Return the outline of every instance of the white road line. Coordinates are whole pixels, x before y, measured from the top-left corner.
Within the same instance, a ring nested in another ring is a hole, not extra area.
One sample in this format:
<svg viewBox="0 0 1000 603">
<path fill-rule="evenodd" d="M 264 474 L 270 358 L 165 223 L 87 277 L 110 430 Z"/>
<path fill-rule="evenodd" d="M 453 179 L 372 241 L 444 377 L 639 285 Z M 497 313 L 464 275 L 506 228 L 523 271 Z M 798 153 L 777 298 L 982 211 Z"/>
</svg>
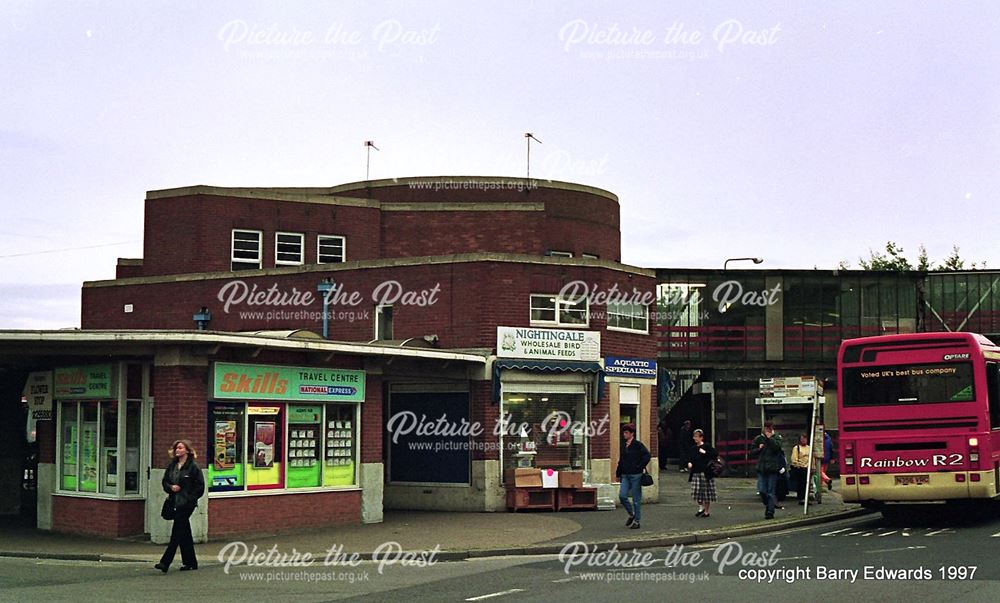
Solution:
<svg viewBox="0 0 1000 603">
<path fill-rule="evenodd" d="M 775 562 L 780 561 L 798 560 L 803 559 L 809 559 L 812 557 L 808 556 L 797 556 L 793 557 L 779 558 L 775 559 Z"/>
<path fill-rule="evenodd" d="M 879 537 L 884 537 L 893 534 L 897 532 L 897 530 L 892 530 L 894 531 L 886 532 L 888 533 L 879 534 Z"/>
<path fill-rule="evenodd" d="M 852 529 L 850 528 L 843 528 L 841 529 L 821 534 L 821 536 L 830 536 Z"/>
<path fill-rule="evenodd" d="M 571 577 L 557 580 L 552 580 L 553 583 L 566 583 L 580 579 L 580 576 L 575 576 Z"/>
<path fill-rule="evenodd" d="M 855 531 L 857 532 L 853 532 L 846 534 L 844 535 L 846 536 L 854 536 L 859 535 L 864 533 L 864 531 Z"/>
<path fill-rule="evenodd" d="M 950 532 L 951 530 L 947 528 L 943 529 L 942 529 L 927 533 L 926 536 L 931 536 L 945 532 Z"/>
<path fill-rule="evenodd" d="M 523 589 L 510 589 L 510 590 L 493 593 L 465 599 L 465 601 L 478 601 L 500 596 L 502 596 L 519 592 L 524 592 Z"/>
<path fill-rule="evenodd" d="M 862 537 L 865 537 L 873 535 L 873 532 L 869 532 L 861 534 Z"/>
<path fill-rule="evenodd" d="M 909 547 L 905 547 L 879 550 L 865 551 L 867 553 L 881 553 L 898 551 L 911 550 L 924 549 L 928 547 L 924 546 L 911 546 Z"/>
</svg>

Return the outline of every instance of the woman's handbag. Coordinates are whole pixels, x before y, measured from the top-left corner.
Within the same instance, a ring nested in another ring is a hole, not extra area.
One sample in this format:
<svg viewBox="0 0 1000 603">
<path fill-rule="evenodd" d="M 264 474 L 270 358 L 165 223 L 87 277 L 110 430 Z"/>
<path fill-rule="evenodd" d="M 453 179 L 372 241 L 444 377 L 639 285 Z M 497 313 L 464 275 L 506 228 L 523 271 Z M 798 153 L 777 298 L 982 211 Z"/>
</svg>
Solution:
<svg viewBox="0 0 1000 603">
<path fill-rule="evenodd" d="M 652 477 L 649 473 L 644 470 L 641 476 L 640 481 L 641 486 L 645 487 L 652 486 L 654 482 Z"/>
<path fill-rule="evenodd" d="M 172 520 L 175 518 L 175 514 L 174 497 L 170 494 L 164 501 L 161 511 L 161 517 L 166 520 Z"/>
<path fill-rule="evenodd" d="M 713 476 L 718 477 L 724 473 L 725 469 L 725 462 L 720 458 L 716 459 L 708 463 L 708 467 L 709 471 Z"/>
</svg>

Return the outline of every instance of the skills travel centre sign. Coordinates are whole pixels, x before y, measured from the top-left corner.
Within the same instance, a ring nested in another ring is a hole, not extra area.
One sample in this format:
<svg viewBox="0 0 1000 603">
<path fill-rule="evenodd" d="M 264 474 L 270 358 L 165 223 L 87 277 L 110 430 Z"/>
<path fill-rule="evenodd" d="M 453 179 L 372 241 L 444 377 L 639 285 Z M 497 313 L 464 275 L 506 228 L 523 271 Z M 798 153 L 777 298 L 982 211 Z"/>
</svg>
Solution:
<svg viewBox="0 0 1000 603">
<path fill-rule="evenodd" d="M 600 361 L 600 332 L 594 331 L 546 329 L 542 328 L 497 327 L 497 356 L 501 358 L 514 358 L 547 360 Z"/>
<path fill-rule="evenodd" d="M 364 371 L 319 368 L 215 363 L 212 395 L 216 399 L 271 400 L 280 401 L 336 402 L 363 402 L 365 394 L 365 375 Z"/>
</svg>

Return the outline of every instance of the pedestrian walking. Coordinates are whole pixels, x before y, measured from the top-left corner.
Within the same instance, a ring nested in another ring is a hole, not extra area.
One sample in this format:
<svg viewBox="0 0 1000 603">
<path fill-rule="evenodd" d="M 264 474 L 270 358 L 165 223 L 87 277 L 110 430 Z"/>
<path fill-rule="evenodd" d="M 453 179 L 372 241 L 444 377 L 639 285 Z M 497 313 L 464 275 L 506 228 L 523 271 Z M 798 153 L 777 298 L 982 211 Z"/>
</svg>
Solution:
<svg viewBox="0 0 1000 603">
<path fill-rule="evenodd" d="M 626 444 L 621 452 L 616 471 L 616 475 L 620 480 L 620 501 L 628 514 L 628 518 L 625 525 L 632 529 L 639 529 L 641 516 L 641 477 L 651 459 L 650 453 L 646 446 L 635 437 L 636 426 L 633 422 L 622 425 L 622 435 Z M 632 502 L 628 502 L 631 496 Z"/>
<path fill-rule="evenodd" d="M 808 487 L 807 477 L 809 465 L 811 461 L 811 448 L 807 435 L 803 433 L 799 435 L 797 444 L 792 450 L 792 455 L 790 471 L 792 480 L 796 489 L 796 497 L 799 505 L 803 505 Z"/>
<path fill-rule="evenodd" d="M 751 456 L 757 457 L 758 490 L 766 507 L 765 514 L 765 519 L 772 519 L 777 501 L 776 492 L 777 483 L 779 476 L 784 477 L 780 461 L 785 457 L 781 445 L 781 436 L 776 434 L 772 422 L 767 420 L 763 425 L 762 433 L 754 439 L 749 452 Z"/>
<path fill-rule="evenodd" d="M 714 480 L 715 476 L 710 467 L 711 462 L 717 460 L 719 456 L 716 450 L 704 442 L 704 435 L 703 430 L 697 429 L 692 432 L 693 440 L 693 445 L 691 449 L 691 459 L 688 465 L 689 473 L 688 481 L 692 484 L 692 496 L 699 507 L 695 517 L 710 517 L 710 511 L 711 503 L 717 501 L 717 492 Z"/>
<path fill-rule="evenodd" d="M 828 490 L 832 490 L 832 479 L 827 474 L 828 466 L 832 458 L 833 450 L 833 444 L 831 436 L 824 429 L 824 450 L 821 467 L 821 479 L 827 486 Z"/>
<path fill-rule="evenodd" d="M 171 460 L 166 469 L 161 483 L 164 491 L 169 495 L 163 509 L 164 519 L 172 518 L 173 524 L 169 543 L 160 560 L 154 567 L 163 572 L 167 572 L 178 547 L 181 551 L 182 563 L 181 571 L 197 570 L 198 566 L 190 523 L 190 517 L 196 508 L 198 499 L 204 494 L 204 480 L 202 472 L 196 462 L 196 453 L 188 440 L 176 440 L 171 448 Z"/>
</svg>

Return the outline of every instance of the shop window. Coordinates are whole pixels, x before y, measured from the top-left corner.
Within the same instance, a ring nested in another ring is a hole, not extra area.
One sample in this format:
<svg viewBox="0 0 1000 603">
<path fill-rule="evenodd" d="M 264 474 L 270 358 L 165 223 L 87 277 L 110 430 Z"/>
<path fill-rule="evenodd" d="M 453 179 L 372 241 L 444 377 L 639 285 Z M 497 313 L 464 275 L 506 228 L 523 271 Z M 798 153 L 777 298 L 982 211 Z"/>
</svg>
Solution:
<svg viewBox="0 0 1000 603">
<path fill-rule="evenodd" d="M 445 417 L 448 425 L 471 425 L 470 416 L 469 394 L 465 392 L 394 392 L 390 395 L 388 420 L 389 480 L 393 483 L 434 483 L 469 484 L 471 479 L 471 436 L 459 429 L 448 433 L 421 433 L 421 429 L 415 431 L 400 428 L 407 423 L 399 419 L 403 417 L 426 417 L 425 421 L 433 422 Z"/>
<path fill-rule="evenodd" d="M 232 234 L 231 265 L 231 271 L 258 269 L 262 267 L 262 231 L 233 229 Z"/>
<path fill-rule="evenodd" d="M 299 233 L 289 233 L 277 232 L 275 239 L 275 265 L 302 265 L 304 262 L 304 235 Z"/>
<path fill-rule="evenodd" d="M 571 326 L 580 326 L 585 327 L 589 325 L 589 312 L 588 301 L 585 297 L 575 300 L 560 297 L 556 295 L 532 294 L 530 298 L 530 321 L 532 325 Z"/>
<path fill-rule="evenodd" d="M 321 264 L 332 263 L 340 263 L 346 261 L 346 241 L 343 236 L 323 235 L 318 235 L 317 240 L 317 262 Z"/>
<path fill-rule="evenodd" d="M 586 436 L 584 428 L 587 423 L 587 411 L 584 394 L 505 392 L 502 398 L 502 451 L 504 468 L 531 467 L 562 469 L 584 469 L 586 454 Z M 545 390 L 541 384 L 538 389 Z"/>
<path fill-rule="evenodd" d="M 615 330 L 623 330 L 644 333 L 648 333 L 648 306 L 637 303 L 608 303 L 607 308 L 608 313 L 607 324 L 608 329 Z"/>
<path fill-rule="evenodd" d="M 212 444 L 207 463 L 209 492 L 312 488 L 336 486 L 350 486 L 356 484 L 356 405 L 300 405 L 225 403 L 212 403 L 209 407 L 209 439 Z"/>
<path fill-rule="evenodd" d="M 284 459 L 282 443 L 282 407 L 275 405 L 259 406 L 249 405 L 247 409 L 247 436 L 246 443 L 247 459 L 246 481 L 248 490 L 282 488 L 284 480 Z"/>
<path fill-rule="evenodd" d="M 64 401 L 59 403 L 60 441 L 61 452 L 59 456 L 59 490 L 65 491 L 107 494 L 111 495 L 140 493 L 139 478 L 142 405 L 140 401 L 130 401 L 125 404 L 125 412 L 121 413 L 118 401 Z"/>
</svg>

